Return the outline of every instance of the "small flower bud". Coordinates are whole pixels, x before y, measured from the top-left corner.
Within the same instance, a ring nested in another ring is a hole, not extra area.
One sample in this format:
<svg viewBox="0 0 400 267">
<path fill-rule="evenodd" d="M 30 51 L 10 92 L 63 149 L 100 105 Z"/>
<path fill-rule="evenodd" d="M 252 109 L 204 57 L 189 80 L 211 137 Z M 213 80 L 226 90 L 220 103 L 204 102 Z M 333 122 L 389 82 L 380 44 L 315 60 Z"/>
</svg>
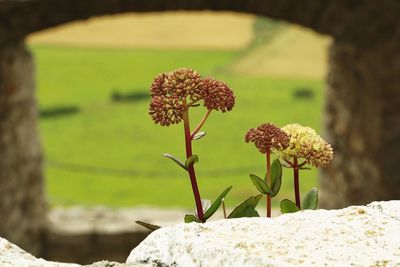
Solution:
<svg viewBox="0 0 400 267">
<path fill-rule="evenodd" d="M 261 153 L 266 153 L 267 149 L 271 149 L 280 150 L 287 148 L 289 144 L 289 135 L 279 128 L 272 124 L 268 123 L 264 123 L 256 128 L 249 129 L 245 137 L 245 142 L 254 142 L 255 145 Z"/>
<path fill-rule="evenodd" d="M 177 98 L 170 97 L 170 98 L 165 97 L 161 96 L 154 96 L 150 104 L 149 114 L 155 123 L 157 123 L 163 126 L 168 126 L 172 124 L 176 124 L 180 122 L 183 118 L 183 114 L 184 108 L 179 102 Z"/>
<path fill-rule="evenodd" d="M 182 68 L 168 73 L 165 78 L 165 83 L 163 84 L 164 88 L 164 92 L 165 92 L 167 96 L 172 95 L 177 97 L 181 100 L 186 100 L 187 97 L 192 101 L 197 101 L 201 99 L 202 92 L 202 82 L 201 75 L 197 72 L 191 69 Z"/>
<path fill-rule="evenodd" d="M 165 94 L 163 86 L 166 79 L 166 73 L 161 73 L 157 75 L 153 81 L 153 82 L 150 88 L 150 95 L 151 97 L 160 96 L 165 96 Z"/>
<path fill-rule="evenodd" d="M 232 90 L 224 83 L 216 80 L 212 78 L 207 78 L 203 80 L 204 96 L 204 106 L 208 109 L 220 110 L 220 111 L 224 112 L 232 110 L 235 103 L 235 97 Z"/>
</svg>

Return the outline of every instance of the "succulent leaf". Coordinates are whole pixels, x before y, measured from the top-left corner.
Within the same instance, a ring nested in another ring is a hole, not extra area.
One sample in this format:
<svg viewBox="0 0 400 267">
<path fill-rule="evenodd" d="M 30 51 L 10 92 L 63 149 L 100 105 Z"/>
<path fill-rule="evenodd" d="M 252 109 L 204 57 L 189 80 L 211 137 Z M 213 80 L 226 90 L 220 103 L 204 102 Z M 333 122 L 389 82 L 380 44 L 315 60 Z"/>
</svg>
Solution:
<svg viewBox="0 0 400 267">
<path fill-rule="evenodd" d="M 255 208 L 258 204 L 262 196 L 261 194 L 259 195 L 250 197 L 238 206 L 229 214 L 228 218 L 232 218 L 251 217 L 259 217 L 259 215 Z"/>
<path fill-rule="evenodd" d="M 206 132 L 202 131 L 197 133 L 196 133 L 192 139 L 193 140 L 198 140 L 202 138 L 206 135 Z"/>
<path fill-rule="evenodd" d="M 296 204 L 291 201 L 287 199 L 285 199 L 281 201 L 280 207 L 282 214 L 288 213 L 292 213 L 296 212 L 300 210 L 296 205 Z"/>
<path fill-rule="evenodd" d="M 281 187 L 282 179 L 282 166 L 279 160 L 280 159 L 275 159 L 272 164 L 271 167 L 271 174 L 272 186 L 272 190 L 271 197 L 275 197 L 279 192 Z"/>
<path fill-rule="evenodd" d="M 197 155 L 193 155 L 189 157 L 185 162 L 185 169 L 188 169 L 190 165 L 197 163 L 199 160 L 198 156 Z"/>
<path fill-rule="evenodd" d="M 195 216 L 193 215 L 185 215 L 184 219 L 185 223 L 195 222 L 200 223 L 202 222 Z"/>
<path fill-rule="evenodd" d="M 172 155 L 168 153 L 161 154 L 163 155 L 163 156 L 168 158 L 172 160 L 174 162 L 179 166 L 187 171 L 187 167 L 178 159 Z"/>
<path fill-rule="evenodd" d="M 303 200 L 302 207 L 303 210 L 308 209 L 316 210 L 318 203 L 318 190 L 314 187 L 307 193 Z"/>
<path fill-rule="evenodd" d="M 222 203 L 223 200 L 232 188 L 232 186 L 226 188 L 218 197 L 212 204 L 210 208 L 204 213 L 204 219 L 206 220 L 212 216 L 218 209 Z"/>
<path fill-rule="evenodd" d="M 250 178 L 255 187 L 261 192 L 259 193 L 266 194 L 272 194 L 272 191 L 266 183 L 266 182 L 259 177 L 253 174 L 249 174 Z"/>
</svg>

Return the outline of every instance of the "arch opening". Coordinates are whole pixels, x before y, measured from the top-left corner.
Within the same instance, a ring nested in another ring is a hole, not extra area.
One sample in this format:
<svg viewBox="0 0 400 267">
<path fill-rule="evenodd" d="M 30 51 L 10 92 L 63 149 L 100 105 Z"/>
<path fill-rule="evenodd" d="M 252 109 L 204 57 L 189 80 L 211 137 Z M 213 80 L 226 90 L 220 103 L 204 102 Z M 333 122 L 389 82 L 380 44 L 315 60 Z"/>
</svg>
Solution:
<svg viewBox="0 0 400 267">
<path fill-rule="evenodd" d="M 212 198 L 224 185 L 235 184 L 238 190 L 232 201 L 232 205 L 253 191 L 246 178 L 251 169 L 263 171 L 262 162 L 249 161 L 256 153 L 242 141 L 246 130 L 264 121 L 270 121 L 282 126 L 288 123 L 297 122 L 321 129 L 323 97 L 323 85 L 321 70 L 325 68 L 323 55 L 316 55 L 314 70 L 311 66 L 308 71 L 299 67 L 311 61 L 310 56 L 315 54 L 315 47 L 323 51 L 327 44 L 327 39 L 295 26 L 259 17 L 229 13 L 179 12 L 146 16 L 134 14 L 118 17 L 94 19 L 82 25 L 75 24 L 27 38 L 38 61 L 39 103 L 43 108 L 74 107 L 79 111 L 63 117 L 40 120 L 46 155 L 46 173 L 51 202 L 65 205 L 82 203 L 92 205 L 99 203 L 113 206 L 127 206 L 141 204 L 182 206 L 188 208 L 192 206 L 190 191 L 178 198 L 171 193 L 187 187 L 187 182 L 183 176 L 158 155 L 164 152 L 182 155 L 181 130 L 179 126 L 162 129 L 152 124 L 146 113 L 147 109 L 146 91 L 153 77 L 158 73 L 180 67 L 191 67 L 206 75 L 211 75 L 226 81 L 237 91 L 237 107 L 232 114 L 215 114 L 207 125 L 210 135 L 198 148 L 203 162 L 198 174 L 204 178 L 205 196 Z M 140 25 L 150 33 L 135 43 L 135 39 L 125 40 L 130 28 Z M 221 156 L 211 151 L 216 146 L 220 147 L 224 157 L 232 159 L 221 169 L 217 163 Z M 173 30 L 184 21 L 188 21 L 184 28 L 185 35 L 176 40 L 177 36 Z M 310 183 L 304 184 L 304 191 L 316 183 L 316 172 L 312 172 Z M 85 43 L 73 42 L 78 36 L 85 36 Z M 116 37 L 99 40 L 99 36 L 108 34 Z M 287 58 L 297 54 L 302 54 L 290 62 Z M 280 70 L 270 68 L 280 61 Z M 167 187 L 172 187 L 170 195 L 163 190 Z M 115 101 L 130 97 L 135 101 Z M 127 24 L 121 30 L 112 26 Z M 244 39 L 232 46 L 231 41 L 240 39 Z M 224 128 L 233 130 L 228 135 L 224 132 Z M 262 63 L 261 58 L 274 59 Z M 113 39 L 111 44 L 103 41 L 107 39 Z M 301 97 L 304 90 L 309 97 Z M 128 41 L 118 46 L 118 37 L 120 42 Z M 238 145 L 242 153 L 236 153 Z M 227 123 L 222 129 L 221 122 Z M 314 49 L 306 49 L 310 44 Z M 316 114 L 315 105 L 320 110 Z M 167 143 L 162 138 L 172 140 Z M 153 192 L 158 185 L 159 191 Z"/>
</svg>

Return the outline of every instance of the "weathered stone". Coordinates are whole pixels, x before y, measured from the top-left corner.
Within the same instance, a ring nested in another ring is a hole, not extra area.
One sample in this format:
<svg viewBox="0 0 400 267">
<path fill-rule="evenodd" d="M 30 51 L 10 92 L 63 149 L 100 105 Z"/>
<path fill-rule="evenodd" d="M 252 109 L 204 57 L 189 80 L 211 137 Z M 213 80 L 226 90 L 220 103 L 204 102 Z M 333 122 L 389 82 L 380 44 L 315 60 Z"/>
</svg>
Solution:
<svg viewBox="0 0 400 267">
<path fill-rule="evenodd" d="M 388 202 L 375 202 L 366 206 L 354 206 L 339 210 L 330 210 L 304 211 L 292 214 L 283 215 L 273 219 L 261 218 L 247 218 L 224 220 L 202 224 L 192 223 L 163 228 L 154 232 L 130 253 L 127 263 L 148 263 L 160 266 L 400 266 L 400 201 L 390 201 Z"/>
<path fill-rule="evenodd" d="M 42 170 L 42 152 L 36 124 L 37 120 L 37 111 L 35 98 L 34 67 L 33 58 L 22 41 L 6 45 L 0 45 L 0 194 L 1 198 L 0 205 L 0 213 L 2 217 L 0 223 L 0 236 L 8 239 L 33 253 L 37 254 L 41 248 L 41 237 L 46 221 L 46 212 L 45 197 Z"/>
<path fill-rule="evenodd" d="M 328 85 L 326 94 L 325 121 L 326 135 L 334 150 L 334 159 L 329 169 L 323 170 L 323 174 L 320 180 L 321 198 L 320 206 L 326 208 L 340 208 L 352 205 L 364 205 L 372 201 L 396 199 L 400 196 L 400 170 L 398 166 L 400 155 L 400 87 L 398 82 L 400 70 L 400 53 L 398 53 L 400 45 L 400 37 L 394 37 L 384 43 L 371 47 L 356 48 L 346 43 L 335 40 L 332 44 L 329 51 L 329 71 L 327 79 Z"/>
<path fill-rule="evenodd" d="M 7 239 L 0 238 L 0 266 L 5 267 L 13 267 L 17 266 L 21 267 L 28 266 L 41 266 L 45 267 L 49 266 L 56 267 L 77 267 L 80 265 L 72 264 L 67 264 L 51 262 L 46 261 L 42 259 L 35 258 L 35 257 L 6 240 Z"/>
<path fill-rule="evenodd" d="M 32 267 L 30 266 L 39 267 L 79 267 L 83 265 L 47 261 L 43 259 L 36 258 L 22 249 L 6 240 L 0 237 L 0 266 L 5 267 Z M 130 264 L 113 262 L 105 261 L 100 261 L 87 266 L 88 267 L 140 267 L 146 265 L 140 264 Z"/>
</svg>

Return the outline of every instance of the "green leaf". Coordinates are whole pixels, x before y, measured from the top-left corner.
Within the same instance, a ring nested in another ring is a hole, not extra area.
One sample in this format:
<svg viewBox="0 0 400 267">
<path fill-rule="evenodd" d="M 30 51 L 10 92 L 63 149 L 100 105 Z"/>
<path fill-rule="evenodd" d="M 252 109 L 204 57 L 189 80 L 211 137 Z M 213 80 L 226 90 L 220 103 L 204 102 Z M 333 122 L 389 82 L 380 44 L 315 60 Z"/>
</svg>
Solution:
<svg viewBox="0 0 400 267">
<path fill-rule="evenodd" d="M 260 217 L 258 212 L 253 208 L 247 208 L 243 217 Z"/>
<path fill-rule="evenodd" d="M 193 215 L 185 215 L 184 219 L 185 223 L 195 222 L 200 223 L 202 222 L 195 216 Z"/>
<path fill-rule="evenodd" d="M 318 190 L 314 187 L 307 193 L 303 200 L 302 207 L 303 210 L 308 209 L 316 210 L 318 203 Z"/>
<path fill-rule="evenodd" d="M 202 138 L 206 135 L 206 132 L 200 132 L 196 133 L 192 139 L 193 140 L 198 140 Z"/>
<path fill-rule="evenodd" d="M 183 163 L 172 155 L 168 153 L 165 153 L 161 155 L 163 155 L 163 156 L 168 158 L 175 162 L 178 165 L 187 171 L 187 169 Z"/>
<path fill-rule="evenodd" d="M 282 166 L 279 160 L 280 159 L 275 159 L 272 164 L 271 167 L 271 172 L 272 190 L 271 197 L 275 197 L 279 192 L 281 187 L 282 179 Z"/>
<path fill-rule="evenodd" d="M 263 194 L 271 194 L 272 192 L 271 190 L 264 180 L 263 180 L 259 177 L 253 174 L 251 174 L 249 175 L 254 185 L 258 190 L 259 191 Z"/>
<path fill-rule="evenodd" d="M 188 169 L 190 165 L 191 165 L 198 162 L 199 160 L 198 156 L 197 155 L 193 155 L 191 156 L 186 160 L 185 165 L 185 169 Z"/>
<path fill-rule="evenodd" d="M 206 220 L 212 216 L 218 209 L 222 203 L 222 198 L 223 200 L 232 188 L 232 186 L 231 186 L 227 188 L 226 188 L 218 197 L 212 204 L 210 208 L 206 211 L 204 215 L 204 219 Z"/>
<path fill-rule="evenodd" d="M 251 217 L 259 217 L 259 215 L 255 208 L 258 204 L 260 200 L 263 195 L 259 195 L 250 197 L 238 206 L 229 214 L 228 218 L 232 218 Z"/>
<path fill-rule="evenodd" d="M 134 222 L 152 231 L 154 231 L 162 227 L 159 227 L 161 226 L 151 224 L 141 221 L 136 221 Z"/>
<path fill-rule="evenodd" d="M 289 213 L 291 213 L 299 211 L 299 209 L 296 205 L 296 204 L 291 201 L 287 199 L 283 199 L 285 200 L 282 200 L 280 206 L 282 214 Z"/>
</svg>

